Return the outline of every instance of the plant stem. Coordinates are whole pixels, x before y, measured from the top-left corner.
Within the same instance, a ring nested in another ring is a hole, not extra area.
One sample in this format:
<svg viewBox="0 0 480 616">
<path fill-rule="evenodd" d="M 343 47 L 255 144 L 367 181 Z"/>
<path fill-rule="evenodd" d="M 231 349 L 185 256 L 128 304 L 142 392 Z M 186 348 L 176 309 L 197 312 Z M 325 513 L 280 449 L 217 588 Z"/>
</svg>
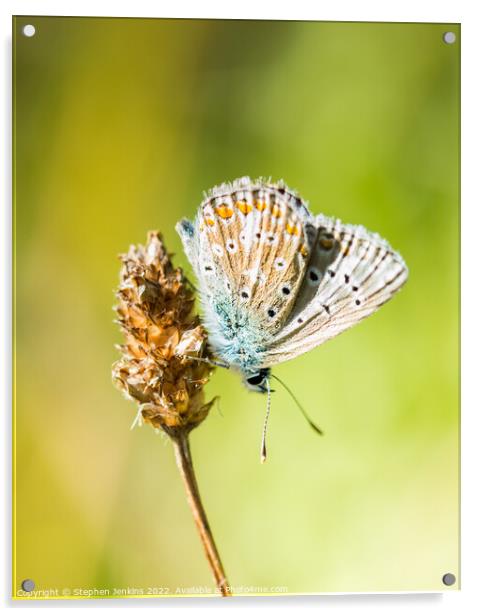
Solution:
<svg viewBox="0 0 480 616">
<path fill-rule="evenodd" d="M 223 596 L 231 596 L 227 579 L 221 561 L 208 521 L 201 499 L 194 471 L 190 450 L 188 435 L 187 431 L 182 431 L 172 438 L 176 461 L 179 470 L 183 480 L 189 505 L 212 572 L 217 586 Z"/>
</svg>

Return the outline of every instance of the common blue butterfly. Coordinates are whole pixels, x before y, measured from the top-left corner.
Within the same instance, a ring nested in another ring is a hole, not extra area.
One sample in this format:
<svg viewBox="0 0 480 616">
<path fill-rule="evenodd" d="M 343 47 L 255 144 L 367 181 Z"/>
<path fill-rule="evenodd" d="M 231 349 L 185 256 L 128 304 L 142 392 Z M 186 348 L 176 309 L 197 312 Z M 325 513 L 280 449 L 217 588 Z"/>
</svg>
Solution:
<svg viewBox="0 0 480 616">
<path fill-rule="evenodd" d="M 198 280 L 205 325 L 213 352 L 226 366 L 235 368 L 240 372 L 247 387 L 256 391 L 270 391 L 269 380 L 271 367 L 308 351 L 339 334 L 374 312 L 397 292 L 407 279 L 408 270 L 403 259 L 384 239 L 360 226 L 342 224 L 340 220 L 310 213 L 306 202 L 282 181 L 275 183 L 262 179 L 252 180 L 247 176 L 216 187 L 207 193 L 193 222 L 183 219 L 176 226 L 186 253 Z"/>
</svg>

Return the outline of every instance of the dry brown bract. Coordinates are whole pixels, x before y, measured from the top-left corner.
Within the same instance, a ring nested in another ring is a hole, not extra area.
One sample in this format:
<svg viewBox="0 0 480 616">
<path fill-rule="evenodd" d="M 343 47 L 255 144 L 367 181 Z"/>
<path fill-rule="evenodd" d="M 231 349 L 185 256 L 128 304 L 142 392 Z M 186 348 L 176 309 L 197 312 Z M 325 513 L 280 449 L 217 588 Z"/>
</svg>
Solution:
<svg viewBox="0 0 480 616">
<path fill-rule="evenodd" d="M 113 366 L 112 372 L 114 381 L 127 397 L 139 403 L 139 416 L 156 428 L 161 428 L 171 436 L 176 436 L 179 430 L 190 431 L 204 420 L 213 404 L 213 400 L 205 404 L 203 387 L 209 378 L 212 368 L 210 364 L 185 357 L 202 357 L 206 348 L 206 333 L 193 311 L 194 295 L 181 269 L 174 269 L 159 232 L 149 232 L 146 246 L 131 246 L 128 254 L 122 256 L 121 281 L 117 292 L 118 304 L 116 308 L 119 324 L 125 336 L 125 344 L 117 346 L 123 355 Z"/>
</svg>

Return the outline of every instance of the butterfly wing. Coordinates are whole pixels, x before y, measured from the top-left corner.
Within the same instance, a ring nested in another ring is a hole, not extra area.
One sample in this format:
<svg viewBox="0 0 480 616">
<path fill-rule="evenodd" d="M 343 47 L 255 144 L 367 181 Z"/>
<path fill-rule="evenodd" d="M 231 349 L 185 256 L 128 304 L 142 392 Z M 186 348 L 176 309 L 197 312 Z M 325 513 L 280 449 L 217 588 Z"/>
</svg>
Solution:
<svg viewBox="0 0 480 616">
<path fill-rule="evenodd" d="M 312 246 L 317 234 L 315 220 L 304 201 L 282 183 L 271 183 L 261 180 L 252 181 L 248 178 L 242 178 L 230 184 L 225 184 L 213 189 L 201 205 L 195 223 L 184 220 L 177 225 L 185 250 L 198 278 L 205 311 L 210 311 L 211 305 L 217 303 L 220 296 L 226 296 L 238 311 L 249 314 L 267 338 L 280 329 L 288 318 L 302 282 Z"/>
<path fill-rule="evenodd" d="M 317 232 L 310 259 L 305 272 L 305 276 L 290 314 L 281 331 L 272 339 L 264 356 L 263 367 L 270 367 L 306 352 L 341 333 L 373 313 L 399 290 L 408 277 L 408 270 L 401 256 L 392 249 L 388 243 L 378 235 L 368 231 L 361 226 L 345 225 L 338 220 L 321 215 L 316 217 Z"/>
<path fill-rule="evenodd" d="M 246 371 L 256 368 L 269 367 L 305 352 L 342 332 L 372 313 L 393 296 L 406 280 L 408 273 L 402 258 L 383 239 L 359 226 L 343 225 L 340 221 L 322 216 L 313 217 L 304 201 L 283 184 L 243 178 L 213 189 L 207 194 L 193 223 L 183 220 L 177 225 L 185 250 L 198 278 L 206 325 L 211 345 L 222 358 Z"/>
</svg>

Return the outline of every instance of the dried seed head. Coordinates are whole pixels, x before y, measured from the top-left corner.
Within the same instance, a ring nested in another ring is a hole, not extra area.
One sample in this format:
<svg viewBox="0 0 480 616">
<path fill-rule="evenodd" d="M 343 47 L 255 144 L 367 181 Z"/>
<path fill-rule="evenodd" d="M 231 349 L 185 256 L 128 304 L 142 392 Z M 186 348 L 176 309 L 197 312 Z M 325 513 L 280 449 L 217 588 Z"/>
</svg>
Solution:
<svg viewBox="0 0 480 616">
<path fill-rule="evenodd" d="M 212 368 L 210 364 L 185 357 L 204 357 L 207 335 L 198 318 L 193 311 L 194 295 L 181 270 L 174 269 L 159 232 L 149 232 L 146 245 L 131 246 L 127 255 L 120 255 L 123 263 L 120 275 L 120 283 L 116 296 L 118 300 L 116 310 L 120 327 L 125 336 L 125 344 L 118 346 L 123 356 L 113 365 L 112 374 L 115 383 L 127 397 L 139 403 L 138 419 L 142 418 L 156 428 L 161 428 L 171 436 L 175 436 L 180 430 L 189 431 L 200 424 L 207 415 L 214 401 L 205 403 L 203 387 L 209 378 Z"/>
</svg>

